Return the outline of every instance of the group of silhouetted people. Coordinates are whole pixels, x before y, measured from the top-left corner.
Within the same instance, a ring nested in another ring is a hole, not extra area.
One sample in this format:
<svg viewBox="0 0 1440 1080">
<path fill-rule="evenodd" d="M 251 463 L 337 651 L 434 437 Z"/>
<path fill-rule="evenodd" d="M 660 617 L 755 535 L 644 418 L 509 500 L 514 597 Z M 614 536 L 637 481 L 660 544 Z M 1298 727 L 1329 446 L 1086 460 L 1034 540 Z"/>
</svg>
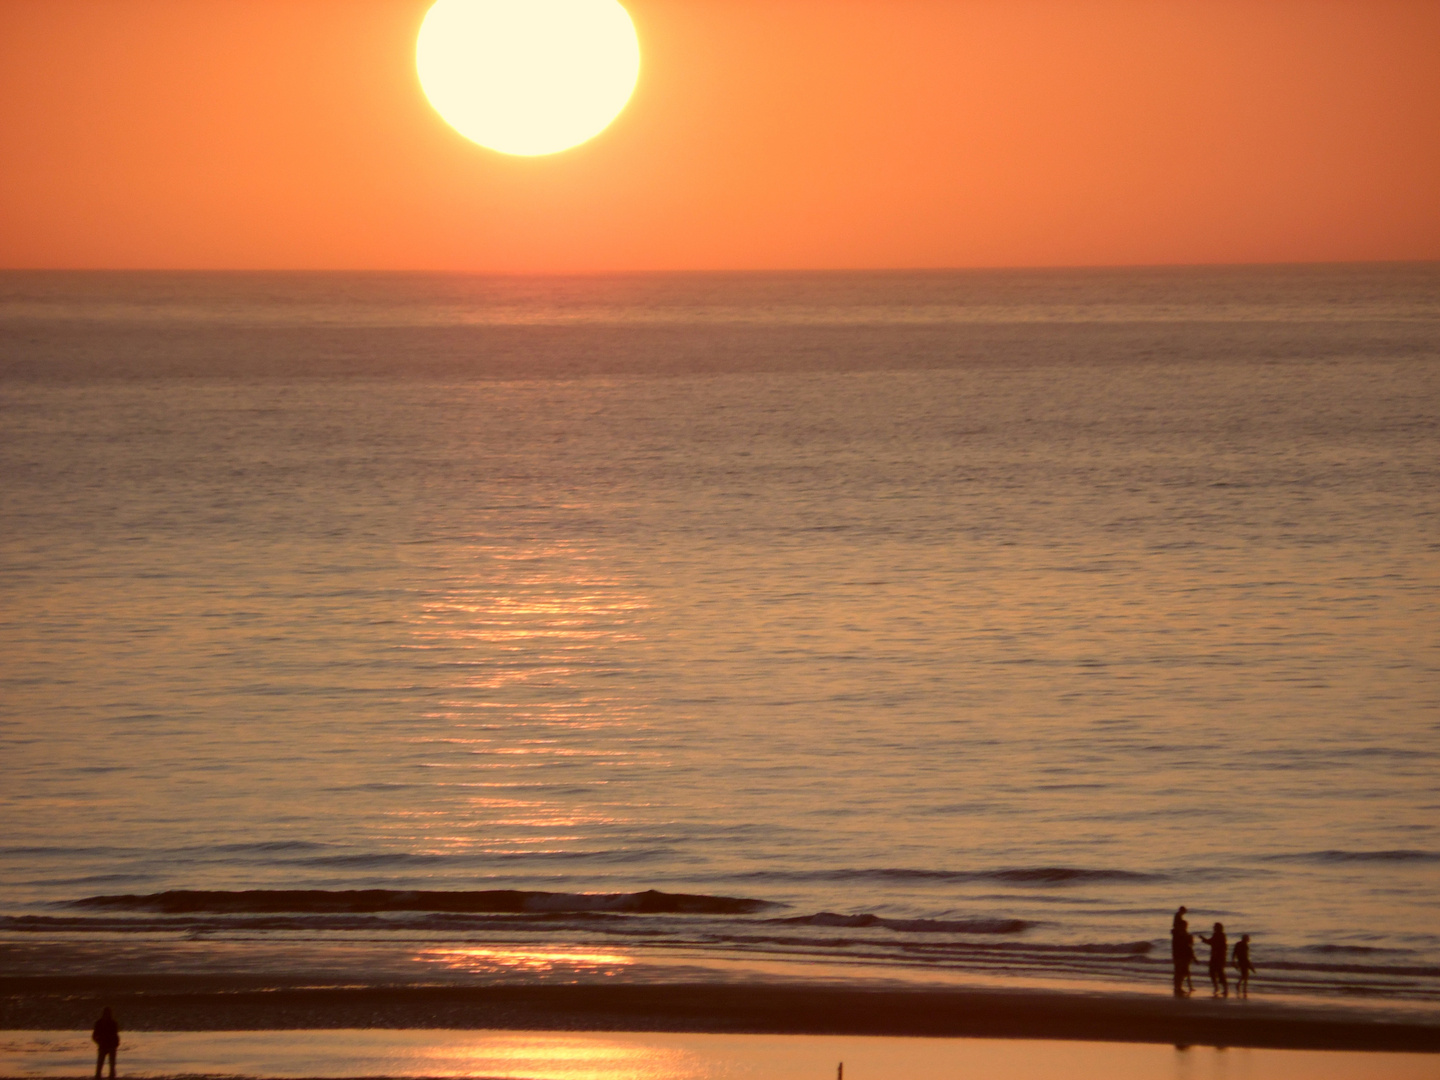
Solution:
<svg viewBox="0 0 1440 1080">
<path fill-rule="evenodd" d="M 1195 949 L 1196 936 L 1209 947 L 1208 972 L 1212 985 L 1212 993 L 1216 996 L 1229 996 L 1229 984 L 1227 973 L 1227 938 L 1222 923 L 1215 922 L 1210 936 L 1190 933 L 1186 918 L 1187 908 L 1182 905 L 1174 915 L 1171 932 L 1174 990 L 1175 996 L 1185 996 L 1193 991 L 1191 966 L 1199 962 Z M 1249 977 L 1256 969 L 1251 962 L 1249 949 L 1250 935 L 1245 934 L 1235 946 L 1229 960 L 1237 970 L 1236 990 L 1242 996 L 1248 995 Z"/>
</svg>

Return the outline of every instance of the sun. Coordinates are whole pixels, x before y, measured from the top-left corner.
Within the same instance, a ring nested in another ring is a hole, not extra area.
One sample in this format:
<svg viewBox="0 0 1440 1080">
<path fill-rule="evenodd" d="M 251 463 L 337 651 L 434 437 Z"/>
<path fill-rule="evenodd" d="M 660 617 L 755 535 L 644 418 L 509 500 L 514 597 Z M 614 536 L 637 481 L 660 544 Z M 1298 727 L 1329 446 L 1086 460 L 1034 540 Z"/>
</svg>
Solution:
<svg viewBox="0 0 1440 1080">
<path fill-rule="evenodd" d="M 555 153 L 586 141 L 605 129 L 626 104 L 638 78 L 640 56 L 638 40 L 630 16 L 617 0 L 438 0 L 426 15 L 417 38 L 416 61 L 421 86 L 434 108 L 452 127 L 474 142 L 505 154 L 531 156 Z"/>
</svg>

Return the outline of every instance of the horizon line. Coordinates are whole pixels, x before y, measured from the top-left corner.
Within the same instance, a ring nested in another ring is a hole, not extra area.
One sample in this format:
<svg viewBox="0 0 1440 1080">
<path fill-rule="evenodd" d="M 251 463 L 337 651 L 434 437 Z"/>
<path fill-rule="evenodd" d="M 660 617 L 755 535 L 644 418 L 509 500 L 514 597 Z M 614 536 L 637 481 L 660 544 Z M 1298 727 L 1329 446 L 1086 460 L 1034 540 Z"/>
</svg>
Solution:
<svg viewBox="0 0 1440 1080">
<path fill-rule="evenodd" d="M 1011 272 L 1259 269 L 1388 266 L 1440 266 L 1440 257 L 1401 259 L 1269 260 L 1213 262 L 995 264 L 940 266 L 749 267 L 558 270 L 474 270 L 446 268 L 126 266 L 0 266 L 0 274 L 116 274 L 271 275 L 319 275 L 523 278 L 578 278 L 688 276 L 772 276 L 870 274 L 931 274 Z"/>
</svg>

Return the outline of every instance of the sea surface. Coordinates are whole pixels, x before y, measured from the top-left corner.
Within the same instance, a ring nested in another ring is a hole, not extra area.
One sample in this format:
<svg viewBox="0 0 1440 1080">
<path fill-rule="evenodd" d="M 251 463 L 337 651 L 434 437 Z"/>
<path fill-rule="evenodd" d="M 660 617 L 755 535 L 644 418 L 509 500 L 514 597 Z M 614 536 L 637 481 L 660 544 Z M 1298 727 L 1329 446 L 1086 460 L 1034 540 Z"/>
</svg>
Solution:
<svg viewBox="0 0 1440 1080">
<path fill-rule="evenodd" d="M 1168 994 L 1170 914 L 1185 903 L 1193 928 L 1252 934 L 1256 994 L 1315 996 L 1435 1009 L 1440 985 L 1440 264 L 1172 269 L 505 278 L 415 275 L 0 273 L 0 967 L 9 972 L 309 973 L 350 983 L 792 978 L 1128 987 Z"/>
</svg>

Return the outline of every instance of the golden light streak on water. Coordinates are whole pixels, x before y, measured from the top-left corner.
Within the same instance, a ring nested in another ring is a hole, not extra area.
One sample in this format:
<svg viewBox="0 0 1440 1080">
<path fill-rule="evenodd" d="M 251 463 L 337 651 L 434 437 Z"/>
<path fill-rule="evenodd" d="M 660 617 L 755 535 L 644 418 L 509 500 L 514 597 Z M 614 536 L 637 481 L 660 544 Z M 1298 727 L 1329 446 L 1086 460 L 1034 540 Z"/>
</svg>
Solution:
<svg viewBox="0 0 1440 1080">
<path fill-rule="evenodd" d="M 433 948 L 421 950 L 416 959 L 437 964 L 451 970 L 461 970 L 482 974 L 524 973 L 529 974 L 552 974 L 558 971 L 571 971 L 577 974 L 613 974 L 634 963 L 633 958 L 622 953 L 578 950 L 539 950 L 510 948 L 467 947 L 463 948 Z"/>
<path fill-rule="evenodd" d="M 577 803 L 575 793 L 554 793 L 527 778 L 559 768 L 583 767 L 592 790 L 630 769 L 659 765 L 648 743 L 644 701 L 595 692 L 594 674 L 615 666 L 617 650 L 644 637 L 639 627 L 649 601 L 616 573 L 603 552 L 576 542 L 497 546 L 478 540 L 448 553 L 443 562 L 424 567 L 405 647 L 441 674 L 448 688 L 436 698 L 410 742 L 423 757 L 418 765 L 437 774 L 433 789 L 456 792 L 438 809 L 394 809 L 387 814 L 396 840 L 432 856 L 463 852 L 501 857 L 563 855 L 586 844 L 575 830 L 620 827 L 628 820 L 618 804 Z M 461 788 L 493 789 L 498 796 L 471 796 Z"/>
</svg>

